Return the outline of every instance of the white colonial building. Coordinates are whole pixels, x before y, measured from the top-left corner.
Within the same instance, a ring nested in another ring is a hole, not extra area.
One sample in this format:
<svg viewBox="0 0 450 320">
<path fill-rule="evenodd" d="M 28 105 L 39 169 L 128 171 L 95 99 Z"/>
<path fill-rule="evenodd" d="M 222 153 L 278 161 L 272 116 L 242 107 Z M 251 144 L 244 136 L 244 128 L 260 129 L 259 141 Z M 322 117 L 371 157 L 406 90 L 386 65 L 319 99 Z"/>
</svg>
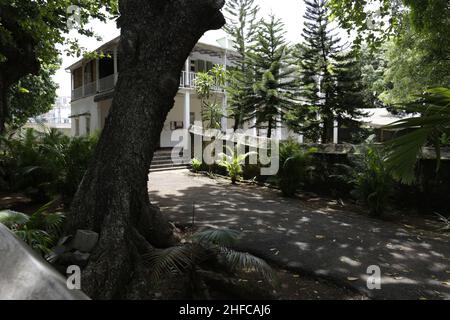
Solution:
<svg viewBox="0 0 450 320">
<path fill-rule="evenodd" d="M 104 127 L 105 121 L 111 106 L 115 83 L 117 82 L 120 59 L 118 52 L 119 36 L 111 41 L 99 47 L 96 51 L 105 53 L 106 57 L 101 59 L 83 59 L 68 67 L 72 76 L 72 94 L 71 111 L 72 135 L 77 136 L 89 134 Z M 181 129 L 189 129 L 195 123 L 202 123 L 201 116 L 201 102 L 195 91 L 196 73 L 208 71 L 215 65 L 231 66 L 238 57 L 234 50 L 226 49 L 232 47 L 229 43 L 224 43 L 224 46 L 214 45 L 199 42 L 195 47 L 188 58 L 180 77 L 179 91 L 175 99 L 175 104 L 168 116 L 161 134 L 160 147 L 165 148 L 173 147 L 177 142 L 172 141 L 171 137 L 174 130 Z M 289 134 L 286 128 L 276 128 L 275 137 L 279 139 L 286 138 Z M 233 128 L 234 123 L 232 119 L 222 118 L 222 131 Z M 218 88 L 216 92 L 222 97 L 222 104 L 225 111 L 227 107 L 226 94 L 223 89 Z M 256 130 L 249 130 L 252 135 L 257 135 Z M 245 130 L 253 126 L 245 124 Z M 228 42 L 220 39 L 218 43 Z M 265 132 L 258 132 L 263 136 Z"/>
<path fill-rule="evenodd" d="M 94 60 L 82 59 L 68 68 L 72 75 L 72 100 L 71 105 L 72 135 L 76 136 L 89 134 L 104 127 L 105 121 L 111 106 L 114 88 L 118 78 L 118 67 L 120 63 L 118 52 L 119 37 L 99 47 L 96 51 L 105 53 L 108 57 Z M 187 129 L 196 122 L 201 122 L 201 103 L 195 92 L 196 73 L 208 71 L 215 65 L 231 65 L 235 54 L 221 47 L 202 43 L 198 43 L 190 55 L 180 76 L 179 91 L 175 98 L 175 104 L 168 116 L 161 134 L 160 147 L 173 147 L 176 142 L 171 141 L 172 131 L 179 129 Z M 223 107 L 226 108 L 226 95 L 222 89 L 217 89 L 223 100 Z M 232 124 L 229 120 L 223 119 L 222 123 L 223 129 Z"/>
</svg>

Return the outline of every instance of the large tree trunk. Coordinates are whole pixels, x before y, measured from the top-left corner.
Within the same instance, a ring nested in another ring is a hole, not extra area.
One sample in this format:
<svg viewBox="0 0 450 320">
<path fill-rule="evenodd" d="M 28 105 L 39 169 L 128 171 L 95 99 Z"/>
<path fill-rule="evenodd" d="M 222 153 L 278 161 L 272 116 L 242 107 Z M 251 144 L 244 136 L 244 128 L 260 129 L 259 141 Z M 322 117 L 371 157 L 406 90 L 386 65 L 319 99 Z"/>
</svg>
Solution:
<svg viewBox="0 0 450 320">
<path fill-rule="evenodd" d="M 322 143 L 325 144 L 332 143 L 333 141 L 333 134 L 334 122 L 331 117 L 329 118 L 327 117 L 323 119 L 323 126 L 321 136 Z"/>
<path fill-rule="evenodd" d="M 174 99 L 179 87 L 179 78 L 186 59 L 200 37 L 208 30 L 221 28 L 226 21 L 220 11 L 224 4 L 224 0 L 119 0 L 121 16 L 118 23 L 121 28 L 121 40 L 119 52 L 121 58 L 119 79 L 115 91 L 112 107 L 93 159 L 76 195 L 68 218 L 66 232 L 71 235 L 78 229 L 94 230 L 100 234 L 99 241 L 83 274 L 81 287 L 91 298 L 103 299 L 133 297 L 146 298 L 147 290 L 151 287 L 141 256 L 154 247 L 164 247 L 173 244 L 172 230 L 157 208 L 150 204 L 147 188 L 149 168 L 167 115 L 174 104 Z"/>
<path fill-rule="evenodd" d="M 272 124 L 272 120 L 269 120 L 268 123 L 267 134 L 267 138 L 270 138 L 268 139 L 272 138 L 272 129 L 273 125 Z"/>
</svg>

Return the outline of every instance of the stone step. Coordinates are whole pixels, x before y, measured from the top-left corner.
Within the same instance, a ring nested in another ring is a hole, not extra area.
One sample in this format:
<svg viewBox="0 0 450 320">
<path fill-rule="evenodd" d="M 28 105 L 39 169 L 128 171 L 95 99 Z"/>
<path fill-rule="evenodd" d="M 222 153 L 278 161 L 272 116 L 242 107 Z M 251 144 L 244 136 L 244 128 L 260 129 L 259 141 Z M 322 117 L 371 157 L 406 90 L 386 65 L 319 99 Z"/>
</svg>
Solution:
<svg viewBox="0 0 450 320">
<path fill-rule="evenodd" d="M 176 161 L 174 162 L 171 161 L 167 162 L 155 162 L 157 163 L 152 162 L 151 167 L 151 168 L 164 167 L 169 167 L 179 165 L 189 165 L 189 162 L 185 161 Z"/>
<path fill-rule="evenodd" d="M 177 164 L 179 165 L 165 166 L 153 166 L 150 168 L 150 172 L 171 171 L 174 170 L 188 169 L 189 167 L 189 165 L 183 164 Z"/>
<path fill-rule="evenodd" d="M 190 164 L 190 160 L 184 159 L 186 160 L 182 160 L 172 161 L 171 159 L 169 160 L 153 160 L 150 166 L 161 165 L 186 164 L 186 165 Z"/>
<path fill-rule="evenodd" d="M 156 151 L 153 158 L 150 169 L 150 172 L 170 170 L 183 169 L 188 168 L 190 164 L 191 159 L 185 158 L 178 158 L 174 161 L 172 160 L 172 156 L 174 152 L 173 149 L 168 148 L 166 149 L 161 149 Z M 178 154 L 182 155 L 182 149 L 177 149 L 177 152 L 174 154 Z"/>
<path fill-rule="evenodd" d="M 171 156 L 174 151 L 172 150 L 174 149 L 160 149 L 162 150 L 157 150 L 154 154 L 154 156 Z M 177 149 L 175 152 L 182 155 L 183 149 Z"/>
</svg>

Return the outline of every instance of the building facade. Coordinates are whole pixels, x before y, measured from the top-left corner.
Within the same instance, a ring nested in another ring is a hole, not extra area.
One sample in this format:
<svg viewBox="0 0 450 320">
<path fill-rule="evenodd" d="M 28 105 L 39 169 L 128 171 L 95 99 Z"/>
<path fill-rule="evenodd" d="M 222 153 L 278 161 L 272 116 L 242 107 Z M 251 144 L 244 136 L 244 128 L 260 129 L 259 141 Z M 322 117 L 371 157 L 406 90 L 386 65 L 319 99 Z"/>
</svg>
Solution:
<svg viewBox="0 0 450 320">
<path fill-rule="evenodd" d="M 81 60 L 69 67 L 72 77 L 72 100 L 71 104 L 72 136 L 86 135 L 103 128 L 110 109 L 115 85 L 117 81 L 120 63 L 118 52 L 119 37 L 97 49 L 98 52 L 103 52 L 106 56 L 105 58 L 92 60 L 85 59 Z M 201 102 L 195 91 L 195 81 L 197 73 L 209 71 L 215 65 L 231 66 L 236 55 L 220 47 L 202 43 L 198 43 L 188 58 L 180 77 L 179 91 L 175 98 L 175 103 L 166 120 L 161 136 L 160 144 L 162 148 L 174 146 L 177 142 L 171 139 L 173 131 L 180 129 L 189 129 L 192 124 L 201 122 Z M 226 110 L 226 95 L 223 89 L 217 88 L 218 93 L 222 99 L 222 105 Z M 224 130 L 232 125 L 228 119 L 224 118 L 221 123 Z"/>
</svg>

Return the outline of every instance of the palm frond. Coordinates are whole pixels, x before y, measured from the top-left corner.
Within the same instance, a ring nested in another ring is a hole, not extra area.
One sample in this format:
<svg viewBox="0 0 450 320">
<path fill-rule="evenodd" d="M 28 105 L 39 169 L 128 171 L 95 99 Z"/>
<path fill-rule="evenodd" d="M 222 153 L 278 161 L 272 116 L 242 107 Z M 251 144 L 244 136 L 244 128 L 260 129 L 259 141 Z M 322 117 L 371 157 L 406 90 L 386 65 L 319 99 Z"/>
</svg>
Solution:
<svg viewBox="0 0 450 320">
<path fill-rule="evenodd" d="M 65 219 L 65 215 L 64 214 L 60 212 L 55 212 L 57 213 L 49 213 L 44 215 L 44 225 L 46 230 L 52 234 L 58 234 L 61 230 L 62 225 Z"/>
<path fill-rule="evenodd" d="M 22 213 L 10 210 L 3 210 L 5 211 L 0 211 L 0 222 L 10 229 L 13 228 L 18 225 L 22 225 L 26 224 L 29 220 L 28 216 Z"/>
<path fill-rule="evenodd" d="M 15 234 L 25 242 L 31 247 L 36 250 L 40 251 L 42 253 L 46 254 L 50 252 L 49 248 L 52 243 L 52 239 L 50 235 L 46 231 L 35 229 L 30 229 L 25 226 L 21 229 L 15 231 Z"/>
<path fill-rule="evenodd" d="M 436 149 L 437 159 L 437 167 L 439 170 L 440 158 L 440 137 L 450 129 L 450 89 L 446 88 L 434 88 L 426 91 L 423 95 L 419 96 L 417 101 L 398 107 L 405 112 L 420 114 L 420 116 L 397 121 L 383 128 L 385 129 L 399 131 L 409 129 L 414 131 L 400 136 L 392 141 L 385 143 L 388 153 L 386 160 L 388 166 L 392 171 L 395 177 L 403 183 L 409 184 L 414 181 L 414 169 L 423 147 L 430 139 Z"/>
<path fill-rule="evenodd" d="M 227 247 L 232 246 L 236 243 L 238 239 L 240 234 L 238 231 L 230 229 L 209 229 L 197 233 L 192 236 L 192 240 L 198 242 L 202 243 L 203 242 L 210 243 L 215 245 Z"/>
<path fill-rule="evenodd" d="M 143 256 L 143 258 L 147 265 L 153 269 L 151 274 L 152 280 L 159 281 L 164 274 L 172 272 L 183 273 L 194 264 L 197 254 L 192 246 L 188 245 L 184 245 L 182 246 L 177 246 L 168 248 L 163 250 L 157 249 Z"/>
<path fill-rule="evenodd" d="M 440 229 L 444 231 L 450 230 L 450 219 L 436 212 L 433 213 L 438 217 L 439 221 L 443 223 L 445 225 Z"/>
<path fill-rule="evenodd" d="M 232 271 L 253 271 L 258 273 L 263 276 L 266 280 L 270 281 L 273 280 L 274 273 L 271 267 L 264 260 L 252 255 L 248 253 L 239 252 L 234 250 L 223 248 L 222 252 L 225 262 Z"/>
<path fill-rule="evenodd" d="M 432 128 L 422 128 L 402 136 L 391 141 L 386 144 L 388 152 L 386 158 L 386 164 L 391 170 L 395 178 L 406 184 L 411 184 L 415 178 L 414 169 L 419 156 L 431 132 Z"/>
</svg>

